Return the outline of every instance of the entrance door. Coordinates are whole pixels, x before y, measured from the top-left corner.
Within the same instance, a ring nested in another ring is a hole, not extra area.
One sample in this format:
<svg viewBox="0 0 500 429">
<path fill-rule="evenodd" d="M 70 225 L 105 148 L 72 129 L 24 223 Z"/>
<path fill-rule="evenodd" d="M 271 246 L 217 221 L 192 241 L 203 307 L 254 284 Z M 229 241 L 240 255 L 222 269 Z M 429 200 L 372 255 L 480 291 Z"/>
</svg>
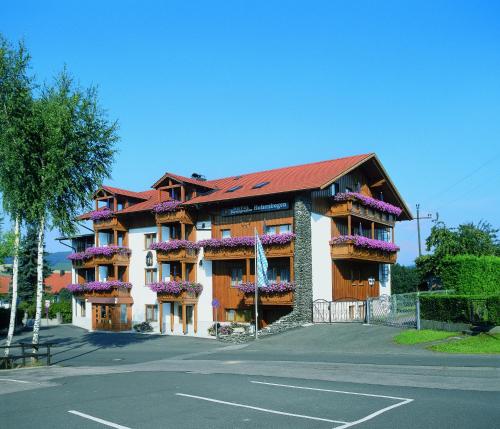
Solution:
<svg viewBox="0 0 500 429">
<path fill-rule="evenodd" d="M 94 330 L 112 330 L 112 306 L 107 304 L 93 304 L 94 322 Z"/>
<path fill-rule="evenodd" d="M 162 333 L 165 334 L 169 334 L 172 332 L 171 321 L 171 303 L 163 303 L 162 314 Z"/>
</svg>

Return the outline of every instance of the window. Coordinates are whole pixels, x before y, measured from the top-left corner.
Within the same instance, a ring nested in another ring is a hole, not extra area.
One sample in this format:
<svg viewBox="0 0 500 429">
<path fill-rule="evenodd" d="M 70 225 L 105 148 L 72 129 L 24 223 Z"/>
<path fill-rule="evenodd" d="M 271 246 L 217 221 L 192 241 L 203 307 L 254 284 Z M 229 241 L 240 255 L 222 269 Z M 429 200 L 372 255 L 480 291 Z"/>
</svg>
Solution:
<svg viewBox="0 0 500 429">
<path fill-rule="evenodd" d="M 145 249 L 149 249 L 152 244 L 155 243 L 156 243 L 156 233 L 147 233 L 149 234 L 145 234 Z"/>
<path fill-rule="evenodd" d="M 103 282 L 108 280 L 108 266 L 99 266 L 98 269 L 99 279 L 98 279 L 99 281 Z"/>
<path fill-rule="evenodd" d="M 124 246 L 125 233 L 123 232 L 118 232 L 117 237 L 117 245 L 120 246 Z"/>
<path fill-rule="evenodd" d="M 222 238 L 230 238 L 231 236 L 231 230 L 229 229 L 223 229 L 222 228 L 221 233 Z"/>
<path fill-rule="evenodd" d="M 146 322 L 157 322 L 158 320 L 158 305 L 146 305 Z"/>
<path fill-rule="evenodd" d="M 123 209 L 124 207 L 124 206 L 123 202 L 117 202 L 117 211 L 119 211 Z"/>
<path fill-rule="evenodd" d="M 290 271 L 288 267 L 281 267 L 279 271 L 280 281 L 281 282 L 289 282 L 290 280 Z"/>
<path fill-rule="evenodd" d="M 276 282 L 277 280 L 277 268 L 275 267 L 268 267 L 267 274 L 267 278 L 269 282 Z"/>
<path fill-rule="evenodd" d="M 259 189 L 269 184 L 270 182 L 268 181 L 264 181 L 266 182 L 261 182 L 253 186 L 252 189 Z"/>
<path fill-rule="evenodd" d="M 276 226 L 272 225 L 273 226 L 266 225 L 265 228 L 265 233 L 266 235 L 270 235 L 275 234 L 276 230 Z"/>
<path fill-rule="evenodd" d="M 384 283 L 388 282 L 389 278 L 390 269 L 388 264 L 381 264 L 380 275 L 380 282 Z"/>
<path fill-rule="evenodd" d="M 230 284 L 232 286 L 236 286 L 241 283 L 242 283 L 243 277 L 243 268 L 241 267 L 231 267 L 230 271 L 230 275 L 231 279 Z"/>
<path fill-rule="evenodd" d="M 291 225 L 289 224 L 285 224 L 283 225 L 279 225 L 278 228 L 279 234 L 289 233 L 291 230 Z"/>
<path fill-rule="evenodd" d="M 117 269 L 117 276 L 119 281 L 124 281 L 125 276 L 126 268 L 125 266 L 118 266 Z"/>
<path fill-rule="evenodd" d="M 98 234 L 99 247 L 100 246 L 107 246 L 113 243 L 113 236 L 111 233 L 107 232 L 100 231 Z"/>
<path fill-rule="evenodd" d="M 226 192 L 233 192 L 237 190 L 242 188 L 242 185 L 236 185 L 238 186 L 234 186 L 228 189 Z"/>
<path fill-rule="evenodd" d="M 226 321 L 231 322 L 250 322 L 252 319 L 252 310 L 231 309 L 227 309 L 226 312 Z"/>
<path fill-rule="evenodd" d="M 146 268 L 145 271 L 145 284 L 148 285 L 157 282 L 157 269 L 155 268 Z"/>
<path fill-rule="evenodd" d="M 120 322 L 123 323 L 127 323 L 128 319 L 127 314 L 127 305 L 125 304 L 121 304 L 120 309 Z"/>
<path fill-rule="evenodd" d="M 77 300 L 78 304 L 79 312 L 81 317 L 86 317 L 86 304 L 84 300 Z"/>
<path fill-rule="evenodd" d="M 358 269 L 351 269 L 351 282 L 353 286 L 363 286 L 363 282 L 361 276 L 361 271 L 358 267 Z"/>
</svg>

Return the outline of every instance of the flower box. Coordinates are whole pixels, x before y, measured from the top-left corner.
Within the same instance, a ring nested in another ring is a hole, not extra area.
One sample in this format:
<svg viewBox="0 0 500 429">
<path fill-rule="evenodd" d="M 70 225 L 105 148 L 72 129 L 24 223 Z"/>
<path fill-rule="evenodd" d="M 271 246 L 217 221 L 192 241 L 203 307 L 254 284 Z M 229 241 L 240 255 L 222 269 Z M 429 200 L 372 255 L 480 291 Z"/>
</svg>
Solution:
<svg viewBox="0 0 500 429">
<path fill-rule="evenodd" d="M 195 224 L 191 213 L 186 210 L 186 208 L 182 207 L 180 201 L 173 200 L 169 200 L 158 204 L 153 207 L 153 213 L 155 213 L 156 221 L 158 223 L 165 223 L 180 222 L 188 224 Z"/>
<path fill-rule="evenodd" d="M 396 262 L 399 247 L 391 243 L 379 240 L 375 240 L 360 236 L 338 236 L 340 237 L 335 237 L 330 241 L 331 249 L 331 255 L 332 259 L 357 259 L 392 264 Z"/>
<path fill-rule="evenodd" d="M 352 215 L 387 224 L 393 225 L 402 211 L 400 208 L 385 202 L 357 193 L 350 192 L 352 193 L 340 193 L 335 195 L 333 199 L 334 201 L 328 214 L 331 216 L 343 216 L 351 214 Z"/>
<path fill-rule="evenodd" d="M 82 252 L 70 254 L 68 257 L 76 267 L 91 267 L 97 265 L 127 265 L 129 261 L 131 250 L 125 247 L 112 245 L 114 246 L 91 247 Z"/>
<path fill-rule="evenodd" d="M 268 295 L 259 294 L 258 299 L 258 303 L 262 305 L 290 306 L 294 305 L 293 304 L 294 298 L 294 292 L 288 292 L 284 294 Z M 245 295 L 243 299 L 245 305 L 254 305 L 255 301 L 255 295 Z"/>
<path fill-rule="evenodd" d="M 159 262 L 180 261 L 193 263 L 197 261 L 198 250 L 200 246 L 195 242 L 184 240 L 169 240 L 171 241 L 154 243 L 150 247 L 151 250 L 157 250 L 157 259 Z"/>
</svg>

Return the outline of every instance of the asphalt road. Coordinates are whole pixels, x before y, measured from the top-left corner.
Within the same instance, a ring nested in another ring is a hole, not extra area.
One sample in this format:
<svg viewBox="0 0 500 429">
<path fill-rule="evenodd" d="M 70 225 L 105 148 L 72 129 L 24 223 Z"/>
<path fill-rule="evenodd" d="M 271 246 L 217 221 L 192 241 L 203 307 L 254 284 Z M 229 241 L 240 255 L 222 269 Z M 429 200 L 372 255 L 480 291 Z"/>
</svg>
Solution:
<svg viewBox="0 0 500 429">
<path fill-rule="evenodd" d="M 454 356 L 437 354 L 420 347 L 397 346 L 390 341 L 397 331 L 391 328 L 356 325 L 309 326 L 281 335 L 260 340 L 245 346 L 227 346 L 216 341 L 188 338 L 114 334 L 88 334 L 72 326 L 43 330 L 44 339 L 60 343 L 53 367 L 0 372 L 0 428 L 103 428 L 107 427 L 124 428 L 342 428 L 497 428 L 500 421 L 500 357 L 496 356 Z"/>
</svg>

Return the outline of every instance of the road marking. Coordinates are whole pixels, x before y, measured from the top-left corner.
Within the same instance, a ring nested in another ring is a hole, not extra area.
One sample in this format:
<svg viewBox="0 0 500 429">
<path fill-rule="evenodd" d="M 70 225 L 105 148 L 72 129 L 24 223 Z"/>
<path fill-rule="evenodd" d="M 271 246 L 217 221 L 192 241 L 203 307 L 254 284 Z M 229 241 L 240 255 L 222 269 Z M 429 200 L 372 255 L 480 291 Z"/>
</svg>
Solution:
<svg viewBox="0 0 500 429">
<path fill-rule="evenodd" d="M 176 393 L 177 396 L 181 396 L 196 399 L 227 405 L 255 410 L 258 411 L 287 416 L 306 419 L 331 423 L 348 424 L 348 422 L 317 417 L 297 414 L 290 413 L 258 407 L 237 403 L 224 401 L 206 397 L 192 395 L 180 393 Z"/>
<path fill-rule="evenodd" d="M 407 404 L 413 401 L 413 399 L 373 394 L 368 394 L 364 393 L 343 391 L 327 389 L 298 386 L 263 382 L 251 380 L 250 383 L 281 387 L 299 389 L 342 394 L 389 399 L 401 401 L 397 403 L 379 410 L 360 419 L 352 422 L 347 422 L 341 426 L 336 427 L 335 429 L 345 429 L 370 420 L 377 416 L 390 410 Z"/>
<path fill-rule="evenodd" d="M 336 427 L 335 429 L 343 429 L 348 428 L 367 421 L 372 419 L 377 416 L 385 412 L 403 405 L 405 405 L 413 401 L 413 399 L 407 399 L 407 400 L 400 402 L 382 409 L 362 418 L 358 420 L 344 424 L 344 425 Z"/>
<path fill-rule="evenodd" d="M 392 399 L 402 401 L 413 401 L 413 399 L 397 397 L 374 394 L 372 394 L 335 390 L 308 387 L 291 385 L 272 383 L 251 380 L 250 382 L 255 384 L 259 384 L 273 386 L 290 388 L 308 390 L 326 392 L 346 394 L 351 395 L 372 397 L 381 398 Z"/>
<path fill-rule="evenodd" d="M 104 425 L 118 429 L 131 429 L 131 428 L 124 426 L 105 420 L 95 417 L 74 410 L 70 410 L 67 412 L 99 423 L 100 423 Z"/>
<path fill-rule="evenodd" d="M 29 384 L 30 382 L 28 381 L 12 379 L 2 378 L 1 377 L 0 381 L 7 381 L 20 383 L 24 383 Z"/>
</svg>

